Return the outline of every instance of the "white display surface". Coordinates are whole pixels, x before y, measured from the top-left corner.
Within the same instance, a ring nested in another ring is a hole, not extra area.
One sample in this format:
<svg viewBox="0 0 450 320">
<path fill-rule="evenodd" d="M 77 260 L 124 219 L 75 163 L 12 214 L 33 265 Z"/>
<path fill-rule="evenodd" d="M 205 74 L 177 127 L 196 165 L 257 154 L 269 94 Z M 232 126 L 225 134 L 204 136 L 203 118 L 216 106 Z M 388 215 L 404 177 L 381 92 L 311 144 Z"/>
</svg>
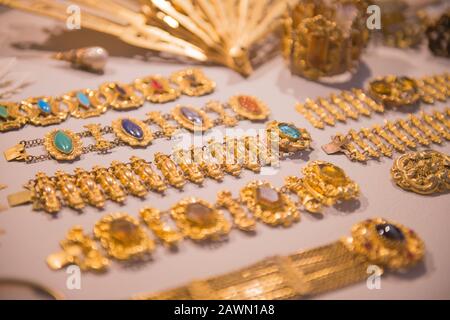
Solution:
<svg viewBox="0 0 450 320">
<path fill-rule="evenodd" d="M 203 67 L 204 72 L 217 83 L 217 89 L 213 95 L 197 98 L 182 97 L 178 101 L 165 104 L 145 104 L 142 108 L 128 112 L 110 111 L 98 118 L 69 120 L 60 125 L 42 128 L 30 126 L 18 131 L 1 134 L 0 147 L 1 152 L 19 141 L 44 137 L 45 133 L 54 128 L 66 128 L 76 132 L 83 131 L 83 125 L 90 123 L 109 125 L 111 121 L 121 116 L 131 116 L 142 119 L 147 112 L 154 110 L 168 111 L 178 103 L 201 106 L 210 99 L 225 101 L 237 92 L 258 96 L 272 108 L 271 119 L 293 122 L 300 127 L 304 127 L 312 134 L 314 151 L 301 158 L 282 162 L 279 172 L 272 176 L 260 176 L 247 171 L 238 179 L 226 175 L 223 184 L 208 179 L 201 188 L 188 183 L 182 192 L 172 189 L 163 197 L 152 193 L 143 201 L 130 196 L 123 207 L 109 201 L 102 212 L 88 206 L 81 215 L 64 208 L 56 218 L 45 213 L 32 211 L 31 206 L 7 208 L 6 195 L 21 190 L 21 185 L 41 170 L 51 176 L 58 169 L 70 172 L 77 167 L 89 169 L 95 165 L 108 166 L 112 160 L 127 161 L 131 154 L 150 159 L 155 152 L 169 152 L 174 143 L 158 139 L 147 149 L 116 148 L 108 155 L 87 154 L 81 160 L 70 164 L 49 161 L 33 164 L 8 162 L 0 156 L 0 184 L 8 185 L 7 189 L 0 191 L 0 227 L 5 233 L 0 236 L 0 277 L 24 278 L 42 283 L 62 293 L 69 299 L 123 299 L 142 292 L 153 292 L 178 286 L 190 281 L 224 273 L 246 266 L 269 256 L 284 255 L 330 243 L 349 233 L 351 226 L 358 221 L 379 216 L 399 222 L 415 230 L 425 242 L 427 251 L 424 263 L 404 274 L 387 274 L 381 278 L 381 290 L 369 290 L 364 282 L 319 296 L 318 299 L 450 299 L 450 258 L 448 245 L 450 241 L 450 194 L 423 196 L 402 190 L 393 183 L 390 177 L 391 159 L 370 162 L 366 165 L 351 162 L 343 155 L 326 155 L 320 148 L 334 134 L 406 116 L 409 109 L 388 112 L 320 130 L 312 127 L 294 108 L 295 102 L 326 95 L 338 90 L 364 86 L 372 77 L 390 74 L 405 75 L 415 77 L 450 72 L 450 61 L 432 56 L 425 47 L 418 51 L 370 47 L 365 54 L 359 71 L 350 82 L 337 85 L 323 85 L 290 75 L 281 58 L 277 58 L 259 67 L 248 80 L 223 67 Z M 85 273 L 81 276 L 81 290 L 70 290 L 65 286 L 68 275 L 64 270 L 52 272 L 45 263 L 46 256 L 60 249 L 58 244 L 65 236 L 69 228 L 77 224 L 90 231 L 97 220 L 107 213 L 126 212 L 137 218 L 139 209 L 146 205 L 165 210 L 184 197 L 195 195 L 213 203 L 217 192 L 227 188 L 235 193 L 249 181 L 263 179 L 281 187 L 285 176 L 299 174 L 306 161 L 317 159 L 330 161 L 341 167 L 361 188 L 360 204 L 354 207 L 344 206 L 343 210 L 327 208 L 322 219 L 302 212 L 301 221 L 290 228 L 271 228 L 259 223 L 256 234 L 252 237 L 234 229 L 230 234 L 229 240 L 216 246 L 201 245 L 185 240 L 175 253 L 159 245 L 153 256 L 153 261 L 128 268 L 113 260 L 108 272 L 103 274 Z M 129 82 L 138 77 L 157 73 L 168 76 L 171 72 L 182 69 L 187 65 L 168 62 L 143 61 L 132 57 L 146 52 L 140 49 L 128 46 L 111 37 L 86 30 L 48 34 L 44 29 L 63 28 L 61 23 L 12 10 L 0 9 L 0 57 L 19 57 L 17 71 L 31 72 L 37 81 L 10 100 L 15 101 L 31 96 L 58 95 L 76 89 L 95 87 L 106 81 Z M 112 54 L 105 74 L 97 75 L 71 69 L 66 64 L 45 57 L 49 50 L 62 50 L 91 45 L 105 46 Z M 265 124 L 253 124 L 247 121 L 239 124 L 242 129 L 263 129 Z M 450 142 L 441 146 L 433 145 L 433 149 L 450 154 Z M 31 50 L 18 49 L 18 42 L 32 42 Z M 44 150 L 38 147 L 30 150 L 30 154 L 41 154 Z M 441 104 L 435 107 L 441 110 L 446 106 Z"/>
</svg>

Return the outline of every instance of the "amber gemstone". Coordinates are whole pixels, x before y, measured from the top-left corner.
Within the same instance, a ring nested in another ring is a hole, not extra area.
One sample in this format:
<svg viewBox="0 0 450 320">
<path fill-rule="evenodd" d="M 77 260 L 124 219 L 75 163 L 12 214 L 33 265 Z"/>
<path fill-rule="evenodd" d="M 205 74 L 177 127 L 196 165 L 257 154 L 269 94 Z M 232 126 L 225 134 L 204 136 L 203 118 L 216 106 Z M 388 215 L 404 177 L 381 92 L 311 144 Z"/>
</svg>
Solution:
<svg viewBox="0 0 450 320">
<path fill-rule="evenodd" d="M 246 110 L 254 114 L 259 114 L 261 111 L 259 106 L 257 102 L 252 97 L 246 96 L 240 96 L 238 99 L 239 104 Z"/>
<path fill-rule="evenodd" d="M 270 188 L 272 187 L 265 185 L 263 185 L 256 188 L 256 197 L 257 203 L 263 207 L 263 209 L 273 209 L 278 208 L 281 206 L 282 202 L 281 196 L 279 192 L 273 188 Z"/>
<path fill-rule="evenodd" d="M 214 212 L 214 210 L 203 204 L 198 202 L 194 202 L 196 203 L 191 203 L 186 206 L 186 215 L 189 221 L 195 225 L 203 227 L 208 227 L 212 226 L 217 223 L 217 218 Z"/>
<path fill-rule="evenodd" d="M 347 181 L 347 177 L 342 169 L 332 164 L 328 163 L 326 164 L 320 164 L 317 166 L 316 173 L 327 183 L 331 184 L 335 186 L 340 186 L 345 185 Z"/>
<path fill-rule="evenodd" d="M 387 82 L 380 80 L 376 80 L 378 81 L 373 81 L 370 86 L 375 93 L 382 95 L 390 95 L 391 93 L 391 89 L 390 85 L 386 83 Z"/>
<path fill-rule="evenodd" d="M 138 237 L 138 231 L 137 233 L 138 228 L 136 225 L 129 221 L 124 218 L 120 218 L 111 222 L 110 227 L 110 231 L 113 238 L 121 242 L 128 242 L 136 240 Z"/>
</svg>

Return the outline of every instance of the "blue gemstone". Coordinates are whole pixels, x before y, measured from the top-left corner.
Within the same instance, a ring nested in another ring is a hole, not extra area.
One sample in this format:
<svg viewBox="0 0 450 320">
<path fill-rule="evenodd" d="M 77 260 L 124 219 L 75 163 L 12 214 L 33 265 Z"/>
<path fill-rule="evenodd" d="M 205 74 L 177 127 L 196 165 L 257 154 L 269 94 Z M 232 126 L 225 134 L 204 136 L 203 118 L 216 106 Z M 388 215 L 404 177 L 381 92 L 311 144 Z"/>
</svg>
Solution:
<svg viewBox="0 0 450 320">
<path fill-rule="evenodd" d="M 144 136 L 144 133 L 141 127 L 129 119 L 125 119 L 127 118 L 121 120 L 121 125 L 123 130 L 129 135 L 137 139 L 138 140 L 142 140 Z"/>
<path fill-rule="evenodd" d="M 291 138 L 297 140 L 301 137 L 301 134 L 299 130 L 293 126 L 285 123 L 282 123 L 278 125 L 278 126 L 281 132 Z"/>
<path fill-rule="evenodd" d="M 203 124 L 203 117 L 196 111 L 190 108 L 186 107 L 181 107 L 181 111 L 182 115 L 192 123 L 195 125 L 200 126 Z"/>
<path fill-rule="evenodd" d="M 51 108 L 49 103 L 41 99 L 39 99 L 37 103 L 39 109 L 43 112 L 49 114 L 47 113 L 51 113 Z"/>
<path fill-rule="evenodd" d="M 90 101 L 88 97 L 83 93 L 82 92 L 78 92 L 77 91 L 76 96 L 79 102 L 83 107 L 88 108 L 90 107 Z"/>
<path fill-rule="evenodd" d="M 394 225 L 392 224 L 386 223 L 382 223 L 384 224 L 380 224 L 376 225 L 376 229 L 379 235 L 384 237 L 390 240 L 398 241 L 402 241 L 405 239 L 404 235 L 400 229 Z"/>
</svg>

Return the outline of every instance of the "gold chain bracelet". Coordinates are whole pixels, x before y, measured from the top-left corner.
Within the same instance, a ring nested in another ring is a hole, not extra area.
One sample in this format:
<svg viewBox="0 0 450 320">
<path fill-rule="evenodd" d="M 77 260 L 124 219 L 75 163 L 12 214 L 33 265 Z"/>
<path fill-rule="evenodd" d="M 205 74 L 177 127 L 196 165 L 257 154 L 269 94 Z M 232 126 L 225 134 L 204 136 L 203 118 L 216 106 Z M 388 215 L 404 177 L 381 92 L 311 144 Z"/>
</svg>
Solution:
<svg viewBox="0 0 450 320">
<path fill-rule="evenodd" d="M 442 75 L 437 75 L 420 79 L 415 79 L 404 77 L 389 76 L 376 79 L 369 84 L 368 90 L 354 88 L 349 90 L 340 92 L 339 94 L 333 93 L 327 98 L 320 97 L 314 100 L 308 99 L 303 103 L 298 103 L 295 109 L 307 119 L 314 127 L 322 129 L 326 126 L 334 126 L 338 121 L 345 122 L 349 119 L 357 120 L 361 116 L 370 117 L 373 112 L 379 113 L 383 113 L 385 109 L 394 107 L 403 109 L 421 102 L 428 104 L 433 104 L 438 101 L 442 102 L 446 102 L 450 96 L 450 75 L 446 73 Z"/>
<path fill-rule="evenodd" d="M 175 100 L 182 94 L 190 96 L 201 96 L 213 92 L 215 88 L 215 83 L 206 77 L 200 69 L 186 69 L 172 74 L 169 79 L 159 75 L 152 75 L 137 79 L 131 85 L 117 82 L 108 82 L 103 84 L 97 89 L 85 89 L 73 91 L 58 97 L 43 96 L 30 98 L 19 102 L 0 102 L 0 132 L 19 129 L 28 123 L 37 126 L 46 126 L 60 123 L 64 121 L 70 116 L 77 118 L 84 118 L 97 117 L 104 113 L 110 108 L 123 111 L 141 107 L 146 100 L 155 103 L 162 103 Z M 176 87 L 171 85 L 176 83 Z"/>
<path fill-rule="evenodd" d="M 134 299 L 167 300 L 197 300 L 206 299 L 229 300 L 255 300 L 259 299 L 268 300 L 302 298 L 341 288 L 366 279 L 369 271 L 377 267 L 379 277 L 386 271 L 403 271 L 414 266 L 422 260 L 425 252 L 425 247 L 423 242 L 414 231 L 400 224 L 380 218 L 366 220 L 353 226 L 351 236 L 343 238 L 333 243 L 313 249 L 298 252 L 288 256 L 277 256 L 265 259 L 251 266 L 233 272 L 203 280 L 193 281 L 187 285 L 163 292 L 150 294 L 137 294 Z"/>
<path fill-rule="evenodd" d="M 98 124 L 85 125 L 86 131 L 76 133 L 70 130 L 56 129 L 51 131 L 42 139 L 35 139 L 21 142 L 5 151 L 4 154 L 7 161 L 24 161 L 29 164 L 47 160 L 55 159 L 59 161 L 73 161 L 79 159 L 81 155 L 93 152 L 105 153 L 119 146 L 128 145 L 132 147 L 147 147 L 156 138 L 170 138 L 181 129 L 198 132 L 204 132 L 219 125 L 230 127 L 235 126 L 240 120 L 262 121 L 266 120 L 270 114 L 270 110 L 265 103 L 256 97 L 245 95 L 237 95 L 230 98 L 226 104 L 215 101 L 210 101 L 202 108 L 178 105 L 165 115 L 158 111 L 154 111 L 147 114 L 147 118 L 143 121 L 129 117 L 120 118 L 113 121 L 111 126 L 102 127 Z M 27 154 L 27 149 L 44 145 L 47 154 L 35 156 Z M 95 139 L 95 143 L 83 147 L 82 138 L 89 138 Z M 103 135 L 113 133 L 117 139 L 112 141 L 104 139 Z M 151 131 L 148 125 L 156 125 L 160 130 L 155 132 Z M 211 119 L 207 113 L 215 113 L 218 117 Z M 174 120 L 178 125 L 171 124 Z M 231 109 L 233 114 L 227 111 Z"/>
<path fill-rule="evenodd" d="M 329 144 L 322 146 L 322 148 L 327 154 L 344 153 L 350 160 L 354 161 L 365 162 L 370 159 L 378 159 L 382 157 L 392 157 L 394 152 L 404 153 L 409 149 L 416 149 L 421 145 L 427 147 L 432 143 L 438 144 L 442 144 L 444 140 L 450 140 L 450 110 L 448 107 L 444 112 L 434 111 L 430 113 L 421 112 L 419 117 L 409 113 L 408 119 L 398 119 L 394 121 L 385 121 L 385 125 L 375 125 L 370 128 L 363 128 L 359 131 L 351 130 L 345 135 L 341 134 L 334 136 Z"/>
<path fill-rule="evenodd" d="M 211 139 L 206 146 L 200 147 L 193 146 L 185 150 L 180 149 L 176 150 L 170 155 L 159 153 L 154 154 L 154 163 L 133 156 L 128 163 L 114 161 L 108 169 L 97 165 L 90 173 L 78 167 L 73 175 L 58 170 L 54 177 L 49 177 L 40 171 L 35 178 L 26 185 L 27 190 L 8 196 L 9 205 L 14 206 L 31 202 L 35 210 L 42 209 L 49 213 L 56 213 L 64 205 L 79 211 L 87 204 L 99 208 L 104 206 L 106 199 L 121 203 L 125 201 L 128 194 L 138 197 L 145 197 L 149 191 L 162 192 L 169 186 L 181 189 L 188 181 L 201 185 L 206 177 L 221 181 L 225 173 L 235 176 L 239 176 L 243 168 L 256 172 L 260 172 L 262 166 L 277 165 L 279 159 L 301 151 L 310 148 L 311 138 L 307 131 L 296 127 L 292 124 L 273 121 L 267 125 L 266 136 L 249 136 L 237 138 L 226 136 L 221 143 Z"/>
<path fill-rule="evenodd" d="M 234 198 L 229 190 L 220 191 L 214 204 L 195 197 L 186 198 L 173 205 L 170 210 L 161 211 L 152 207 L 145 207 L 140 212 L 140 216 L 144 223 L 162 244 L 172 247 L 177 245 L 184 237 L 194 241 L 211 240 L 220 240 L 227 236 L 233 227 L 244 232 L 255 232 L 257 220 L 273 227 L 281 226 L 288 227 L 300 220 L 300 208 L 313 213 L 319 212 L 322 205 L 331 205 L 341 201 L 355 199 L 359 194 L 359 187 L 346 176 L 342 169 L 330 163 L 321 161 L 312 161 L 303 169 L 304 177 L 287 177 L 284 187 L 276 188 L 266 181 L 254 181 L 249 183 L 240 190 L 238 198 Z M 117 213 L 104 216 L 94 227 L 94 234 L 110 257 L 120 260 L 144 259 L 156 248 L 153 239 L 149 237 L 136 219 L 126 213 Z M 107 268 L 109 262 L 97 248 L 94 241 L 77 226 L 70 230 L 66 239 L 60 244 L 64 251 L 49 256 L 48 263 L 51 268 L 59 269 L 68 264 L 75 263 L 85 270 L 99 270 Z M 221 209 L 228 210 L 232 219 L 232 223 L 226 218 Z M 294 202 L 290 196 L 292 192 L 300 198 L 298 203 Z M 168 216 L 176 226 L 169 226 Z M 77 246 L 81 250 L 73 250 Z"/>
</svg>

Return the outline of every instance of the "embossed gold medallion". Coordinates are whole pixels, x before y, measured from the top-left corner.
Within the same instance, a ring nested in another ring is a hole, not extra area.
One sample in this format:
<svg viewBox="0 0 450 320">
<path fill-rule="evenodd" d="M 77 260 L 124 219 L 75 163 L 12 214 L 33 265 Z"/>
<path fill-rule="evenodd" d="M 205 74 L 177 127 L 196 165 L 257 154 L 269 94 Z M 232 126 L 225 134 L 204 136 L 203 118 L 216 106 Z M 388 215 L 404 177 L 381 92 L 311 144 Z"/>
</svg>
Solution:
<svg viewBox="0 0 450 320">
<path fill-rule="evenodd" d="M 406 105 L 411 105 L 417 102 L 420 98 L 418 86 L 417 82 L 414 79 L 406 77 L 387 76 L 385 77 L 376 79 L 369 84 L 369 94 L 379 101 L 388 106 L 400 107 Z"/>
<path fill-rule="evenodd" d="M 255 217 L 267 224 L 274 226 L 282 225 L 286 227 L 290 226 L 293 223 L 299 221 L 300 215 L 295 203 L 291 200 L 287 194 L 283 193 L 278 189 L 272 186 L 270 183 L 262 181 L 255 181 L 248 184 L 240 190 L 240 199 L 249 209 Z"/>
<path fill-rule="evenodd" d="M 305 209 L 306 210 L 313 213 L 321 213 L 323 206 L 331 206 L 341 201 L 355 199 L 359 196 L 359 186 L 348 177 L 342 169 L 329 162 L 321 161 L 311 161 L 307 166 L 302 169 L 303 177 L 298 177 L 292 176 L 286 178 L 285 187 L 292 192 L 296 193 Z"/>
<path fill-rule="evenodd" d="M 426 150 L 424 151 L 412 152 L 401 156 L 395 160 L 391 171 L 391 175 L 396 184 L 405 190 L 425 195 L 449 191 L 450 189 L 450 158 L 449 156 L 434 150 Z"/>
<path fill-rule="evenodd" d="M 144 147 L 150 144 L 153 139 L 153 135 L 151 131 L 147 125 L 143 122 L 137 119 L 133 118 L 120 118 L 112 122 L 112 127 L 115 134 L 119 139 L 129 145 L 134 147 L 138 146 L 140 147 Z"/>
<path fill-rule="evenodd" d="M 61 130 L 55 129 L 48 133 L 44 138 L 44 145 L 47 151 L 51 156 L 57 160 L 71 161 L 77 158 L 81 155 L 82 149 L 82 143 L 80 137 L 71 131 L 69 130 Z"/>
<path fill-rule="evenodd" d="M 184 128 L 191 131 L 199 131 L 203 132 L 209 130 L 213 126 L 213 122 L 211 120 L 204 111 L 197 108 L 191 106 L 187 106 L 177 105 L 171 112 L 174 119 Z"/>
<path fill-rule="evenodd" d="M 246 119 L 253 120 L 253 121 L 258 120 L 265 120 L 270 114 L 270 110 L 264 102 L 256 97 L 247 95 L 237 95 L 230 98 L 228 103 L 231 107 L 235 113 Z"/>
<path fill-rule="evenodd" d="M 222 213 L 212 205 L 206 201 L 192 197 L 180 201 L 171 208 L 171 216 L 175 221 L 177 226 L 184 235 L 194 240 L 202 240 L 207 239 L 218 240 L 230 232 L 231 226 Z"/>
<path fill-rule="evenodd" d="M 116 213 L 105 216 L 95 224 L 94 231 L 95 237 L 99 239 L 103 247 L 108 253 L 112 257 L 119 260 L 139 259 L 144 257 L 149 254 L 154 250 L 155 244 L 148 236 L 144 228 L 140 225 L 138 220 L 124 213 Z"/>
</svg>

